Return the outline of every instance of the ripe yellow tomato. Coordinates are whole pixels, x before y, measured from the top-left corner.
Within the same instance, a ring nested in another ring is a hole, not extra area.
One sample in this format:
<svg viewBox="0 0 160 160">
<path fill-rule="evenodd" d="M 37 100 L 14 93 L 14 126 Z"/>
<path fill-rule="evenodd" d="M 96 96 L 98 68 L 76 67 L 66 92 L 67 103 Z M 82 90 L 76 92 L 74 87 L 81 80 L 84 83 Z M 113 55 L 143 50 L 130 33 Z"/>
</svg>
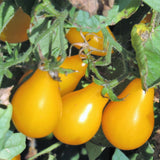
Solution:
<svg viewBox="0 0 160 160">
<path fill-rule="evenodd" d="M 90 34 L 87 32 L 82 32 L 88 42 L 90 46 L 95 48 L 99 50 L 103 50 L 103 35 L 102 31 L 98 31 L 100 32 Z M 84 43 L 84 39 L 82 37 L 79 30 L 78 32 L 76 28 L 71 28 L 67 34 L 66 35 L 67 40 L 72 44 L 75 43 Z M 91 54 L 99 56 L 105 56 L 106 54 L 105 52 L 95 51 L 94 50 Z M 108 26 L 106 27 L 109 32 L 112 36 L 113 38 L 114 36 L 109 27 Z M 78 49 L 80 49 L 82 46 L 77 45 L 73 45 Z"/>
<path fill-rule="evenodd" d="M 68 75 L 62 74 L 60 72 L 59 76 L 61 80 L 61 82 L 59 82 L 60 86 L 60 91 L 62 96 L 74 90 L 78 84 L 80 80 L 84 75 L 87 67 L 87 64 L 83 62 L 79 55 L 75 55 L 73 56 L 67 57 L 64 61 L 60 67 L 70 69 L 77 71 L 72 73 L 66 74 Z"/>
<path fill-rule="evenodd" d="M 91 139 L 96 133 L 100 127 L 102 115 L 102 111 L 105 105 L 108 101 L 108 98 L 104 98 L 101 94 L 102 86 L 98 85 L 93 82 L 91 84 L 84 88 L 67 94 L 62 97 L 63 107 L 62 117 L 61 118 L 56 127 L 53 131 L 54 136 L 60 141 L 66 144 L 73 145 L 79 145 L 85 143 Z"/>
<path fill-rule="evenodd" d="M 21 160 L 21 156 L 19 155 L 18 155 L 11 160 Z"/>
<path fill-rule="evenodd" d="M 102 127 L 104 134 L 111 144 L 120 149 L 127 150 L 132 150 L 137 148 L 141 146 L 148 140 L 152 133 L 154 125 L 153 101 L 154 95 L 154 89 L 152 88 L 148 89 L 146 92 L 142 89 L 141 80 L 137 78 L 133 80 L 119 96 L 119 98 L 123 98 L 125 99 L 119 102 L 110 102 L 106 107 L 103 113 L 102 120 Z"/>
<path fill-rule="evenodd" d="M 0 40 L 5 41 L 7 41 L 9 43 L 17 43 L 22 42 L 28 40 L 27 29 L 29 28 L 30 22 L 30 16 L 25 13 L 20 7 L 15 13 L 12 19 L 11 19 L 3 30 L 1 34 L 0 35 Z"/>
<path fill-rule="evenodd" d="M 58 81 L 52 79 L 48 72 L 37 69 L 32 76 L 19 87 L 13 96 L 12 101 L 11 100 L 13 107 L 13 112 L 12 119 L 17 130 L 29 137 L 36 138 L 40 138 L 46 136 L 51 133 L 59 120 L 61 116 L 62 110 L 62 101 L 59 90 L 59 86 Z"/>
</svg>

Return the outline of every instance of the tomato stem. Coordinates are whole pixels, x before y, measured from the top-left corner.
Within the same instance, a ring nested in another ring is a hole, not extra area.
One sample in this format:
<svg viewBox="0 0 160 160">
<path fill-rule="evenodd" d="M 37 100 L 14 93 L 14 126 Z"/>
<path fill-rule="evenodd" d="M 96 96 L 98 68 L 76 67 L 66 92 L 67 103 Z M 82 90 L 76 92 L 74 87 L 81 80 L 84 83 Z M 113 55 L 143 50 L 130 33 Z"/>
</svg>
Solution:
<svg viewBox="0 0 160 160">
<path fill-rule="evenodd" d="M 32 160 L 42 155 L 46 154 L 59 147 L 62 143 L 58 142 L 54 144 L 43 150 L 32 157 L 27 160 Z"/>
</svg>

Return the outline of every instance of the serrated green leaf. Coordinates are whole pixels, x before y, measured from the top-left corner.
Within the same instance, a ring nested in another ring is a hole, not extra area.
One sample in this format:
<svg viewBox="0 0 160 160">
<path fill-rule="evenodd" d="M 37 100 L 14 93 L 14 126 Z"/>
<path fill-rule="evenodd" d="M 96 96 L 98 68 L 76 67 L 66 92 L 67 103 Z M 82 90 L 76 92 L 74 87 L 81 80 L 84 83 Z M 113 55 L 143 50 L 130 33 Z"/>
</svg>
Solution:
<svg viewBox="0 0 160 160">
<path fill-rule="evenodd" d="M 12 18 L 14 16 L 15 8 L 13 1 L 5 1 L 1 3 L 0 6 L 0 34 L 2 32 L 5 27 Z"/>
<path fill-rule="evenodd" d="M 7 138 L 4 144 L 3 149 L 0 150 L 0 159 L 10 160 L 14 157 L 19 154 L 25 149 L 26 145 L 25 143 L 26 139 L 25 135 L 24 135 L 20 133 L 13 133 L 9 131 L 9 135 L 8 133 Z"/>
<path fill-rule="evenodd" d="M 136 12 L 139 7 L 141 3 L 141 0 L 120 0 L 122 1 L 116 0 L 114 5 L 107 13 L 107 17 L 105 18 L 107 18 L 106 22 L 108 25 L 115 24 L 121 20 L 125 18 L 127 18 L 131 16 L 132 14 Z"/>
<path fill-rule="evenodd" d="M 108 11 L 107 12 L 107 17 L 100 15 L 96 15 L 90 16 L 88 12 L 81 10 L 73 13 L 75 14 L 70 14 L 71 17 L 70 18 L 71 26 L 69 27 L 75 27 L 85 32 L 93 32 L 97 33 L 101 28 L 101 24 L 105 24 L 105 26 L 112 25 L 117 23 L 121 20 L 129 17 L 134 13 L 136 12 L 139 7 L 141 3 L 141 0 L 120 0 L 122 1 L 116 0 L 114 6 Z"/>
<path fill-rule="evenodd" d="M 156 27 L 154 30 L 154 32 L 151 32 L 149 28 L 143 24 L 138 24 L 134 26 L 131 33 L 131 37 L 132 45 L 134 49 L 136 52 L 136 60 L 137 60 L 141 78 L 142 80 L 143 88 L 146 89 L 152 87 L 156 85 L 160 82 L 160 66 L 159 68 L 160 61 L 159 63 L 160 57 L 160 44 L 159 46 L 160 40 L 160 26 Z"/>
<path fill-rule="evenodd" d="M 95 16 L 90 16 L 88 12 L 80 10 L 76 13 L 76 15 L 75 19 L 74 19 L 77 26 L 83 30 L 81 31 L 85 31 L 84 32 L 89 30 L 89 32 L 98 32 L 100 29 L 99 25 L 100 27 L 99 19 Z"/>
<path fill-rule="evenodd" d="M 6 133 L 10 126 L 10 122 L 12 114 L 12 106 L 10 105 L 8 105 L 7 109 L 4 109 L 0 108 L 0 139 L 4 137 Z"/>
<path fill-rule="evenodd" d="M 112 157 L 112 160 L 129 160 L 125 154 L 120 150 L 117 148 L 116 149 Z"/>
<path fill-rule="evenodd" d="M 142 0 L 153 9 L 159 12 L 160 10 L 160 1 L 158 0 L 151 0 L 153 1 L 149 0 Z"/>
<path fill-rule="evenodd" d="M 86 145 L 86 149 L 88 154 L 89 160 L 94 160 L 102 153 L 105 148 L 106 147 L 99 146 L 91 142 L 87 142 Z"/>
<path fill-rule="evenodd" d="M 61 33 L 60 29 L 61 29 L 59 20 L 55 20 L 53 24 L 46 18 L 42 17 L 38 17 L 37 22 L 31 30 L 31 34 L 29 37 L 30 40 L 33 45 L 37 45 L 37 43 L 39 47 L 43 56 L 52 55 L 56 56 L 55 57 L 61 53 L 63 51 L 61 50 L 66 50 L 68 46 L 68 43 L 66 39 L 65 38 L 64 33 L 60 34 Z M 62 41 L 63 43 L 63 49 L 62 46 Z"/>
</svg>

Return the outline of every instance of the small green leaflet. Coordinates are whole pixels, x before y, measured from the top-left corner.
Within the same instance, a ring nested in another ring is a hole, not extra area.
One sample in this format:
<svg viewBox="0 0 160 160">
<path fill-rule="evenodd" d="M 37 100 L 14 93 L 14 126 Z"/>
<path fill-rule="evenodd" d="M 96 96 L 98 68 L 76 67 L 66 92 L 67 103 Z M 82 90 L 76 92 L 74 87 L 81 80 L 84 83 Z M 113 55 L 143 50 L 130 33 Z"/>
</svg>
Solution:
<svg viewBox="0 0 160 160">
<path fill-rule="evenodd" d="M 19 154 L 24 150 L 26 146 L 25 142 L 26 138 L 26 136 L 21 133 L 13 133 L 13 132 L 9 130 L 10 124 L 12 113 L 12 104 L 8 105 L 6 109 L 4 109 L 0 108 L 0 141 L 0 159 L 9 160 L 10 160 L 14 157 Z"/>
<path fill-rule="evenodd" d="M 156 27 L 152 32 L 144 25 L 146 24 L 136 24 L 138 25 L 134 25 L 134 26 L 131 33 L 131 39 L 132 45 L 136 53 L 136 60 L 137 60 L 140 73 L 142 81 L 143 87 L 145 89 L 152 87 L 156 85 L 160 82 L 160 44 L 160 26 Z M 139 34 L 143 32 L 143 34 Z"/>
<path fill-rule="evenodd" d="M 106 16 L 107 20 L 106 22 L 108 25 L 112 25 L 117 23 L 121 20 L 125 18 L 129 18 L 132 14 L 136 12 L 139 7 L 141 3 L 141 0 L 120 0 L 122 1 L 116 0 L 114 5 L 112 9 L 110 9 L 107 13 L 107 18 Z"/>
<path fill-rule="evenodd" d="M 0 151 L 0 159 L 3 159 L 10 160 L 14 157 L 19 154 L 24 150 L 26 146 L 25 141 L 26 139 L 25 135 L 24 135 L 21 133 L 14 133 L 10 131 L 8 131 L 5 137 L 5 143 L 4 141 L 3 147 Z"/>
<path fill-rule="evenodd" d="M 10 126 L 10 122 L 12 114 L 12 106 L 10 105 L 6 108 L 8 109 L 4 109 L 0 108 L 0 125 L 1 123 L 0 128 L 0 139 L 4 137 Z"/>
</svg>

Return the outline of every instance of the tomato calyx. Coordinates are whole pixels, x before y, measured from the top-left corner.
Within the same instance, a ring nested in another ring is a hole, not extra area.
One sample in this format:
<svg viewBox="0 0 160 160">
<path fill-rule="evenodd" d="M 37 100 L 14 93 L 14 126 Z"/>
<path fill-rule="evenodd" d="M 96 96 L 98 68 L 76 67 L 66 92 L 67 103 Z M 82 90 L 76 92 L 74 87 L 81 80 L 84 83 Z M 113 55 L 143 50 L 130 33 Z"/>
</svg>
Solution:
<svg viewBox="0 0 160 160">
<path fill-rule="evenodd" d="M 72 56 L 70 54 L 68 57 L 58 56 L 57 58 L 53 57 L 50 59 L 46 59 L 44 58 L 39 62 L 38 67 L 40 70 L 47 71 L 54 80 L 61 81 L 61 79 L 59 75 L 59 74 L 63 74 L 67 75 L 74 72 L 79 72 L 79 71 L 75 69 L 75 70 L 71 67 L 72 68 L 68 67 L 70 68 L 64 67 L 63 69 L 63 64 L 66 58 L 67 58 L 67 59 L 71 57 L 72 60 Z M 85 65 L 88 64 L 88 59 L 87 59 L 88 57 L 84 54 L 79 54 L 79 58 L 83 61 L 83 66 L 87 66 Z"/>
</svg>

